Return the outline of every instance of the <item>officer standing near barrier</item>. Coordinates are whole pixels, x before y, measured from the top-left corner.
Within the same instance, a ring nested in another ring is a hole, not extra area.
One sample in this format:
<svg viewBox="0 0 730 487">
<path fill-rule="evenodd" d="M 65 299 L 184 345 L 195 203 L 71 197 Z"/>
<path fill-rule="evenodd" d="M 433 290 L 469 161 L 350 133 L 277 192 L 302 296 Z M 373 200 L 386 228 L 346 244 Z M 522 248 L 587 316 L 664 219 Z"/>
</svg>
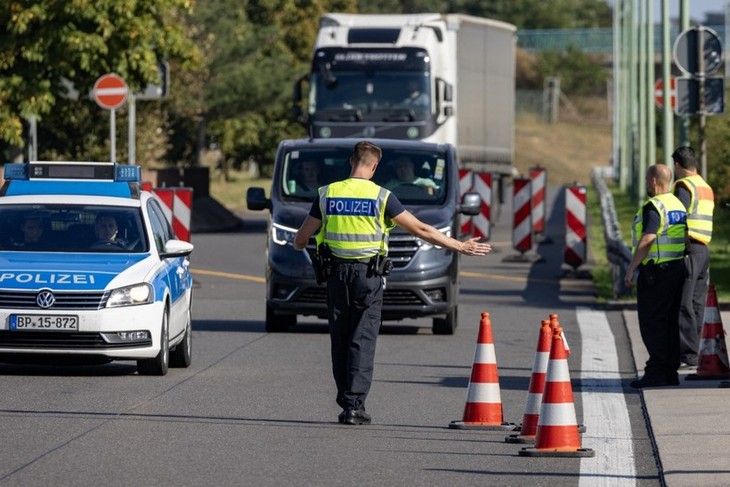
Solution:
<svg viewBox="0 0 730 487">
<path fill-rule="evenodd" d="M 672 190 L 687 210 L 687 223 L 689 239 L 685 260 L 687 272 L 683 287 L 679 316 L 680 356 L 681 367 L 693 367 L 698 365 L 698 353 L 704 318 L 704 311 L 709 280 L 709 269 L 710 259 L 708 246 L 711 240 L 713 227 L 714 195 L 713 190 L 698 173 L 694 150 L 685 146 L 676 149 L 671 156 L 674 162 L 675 183 Z"/>
<path fill-rule="evenodd" d="M 332 368 L 337 390 L 336 403 L 343 408 L 337 419 L 341 423 L 354 425 L 371 423 L 371 417 L 365 412 L 365 401 L 372 382 L 376 341 L 381 323 L 381 313 L 385 278 L 392 266 L 387 257 L 389 231 L 396 225 L 427 242 L 467 255 L 486 255 L 492 247 L 474 237 L 463 242 L 446 236 L 433 227 L 422 222 L 405 209 L 397 198 L 388 190 L 379 186 L 371 181 L 382 155 L 381 149 L 370 142 L 362 141 L 355 144 L 353 154 L 350 159 L 351 173 L 349 178 L 319 188 L 319 197 L 314 201 L 309 214 L 295 236 L 294 247 L 303 251 L 311 236 L 317 232 L 318 260 L 323 267 L 317 273 L 327 284 L 328 317 L 331 341 Z"/>
<path fill-rule="evenodd" d="M 643 378 L 631 382 L 631 387 L 638 388 L 678 385 L 679 347 L 678 315 L 685 272 L 684 259 L 687 235 L 686 211 L 680 200 L 670 192 L 672 173 L 666 165 L 655 164 L 647 168 L 645 178 L 646 190 L 649 197 L 638 211 L 634 220 L 632 236 L 633 242 L 633 255 L 624 280 L 627 287 L 632 286 L 633 275 L 638 269 L 637 288 L 637 305 L 640 333 L 649 354 Z"/>
</svg>

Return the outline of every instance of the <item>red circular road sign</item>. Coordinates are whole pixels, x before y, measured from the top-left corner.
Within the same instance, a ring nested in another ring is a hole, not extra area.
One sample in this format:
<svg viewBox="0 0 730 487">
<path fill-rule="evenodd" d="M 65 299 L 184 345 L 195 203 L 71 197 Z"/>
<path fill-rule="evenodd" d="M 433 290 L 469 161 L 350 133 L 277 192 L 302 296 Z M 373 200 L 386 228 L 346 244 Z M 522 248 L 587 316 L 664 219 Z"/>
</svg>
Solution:
<svg viewBox="0 0 730 487">
<path fill-rule="evenodd" d="M 95 83 L 93 92 L 96 103 L 101 107 L 105 109 L 112 110 L 119 108 L 126 102 L 128 94 L 128 87 L 126 83 L 121 77 L 113 73 L 100 76 Z"/>
<path fill-rule="evenodd" d="M 663 98 L 663 79 L 659 77 L 655 83 L 655 102 L 658 108 L 662 108 L 664 99 Z M 676 89 L 676 79 L 673 75 L 670 78 L 671 83 L 670 84 L 669 96 L 670 98 L 670 105 L 672 109 L 675 109 L 677 104 Z"/>
</svg>

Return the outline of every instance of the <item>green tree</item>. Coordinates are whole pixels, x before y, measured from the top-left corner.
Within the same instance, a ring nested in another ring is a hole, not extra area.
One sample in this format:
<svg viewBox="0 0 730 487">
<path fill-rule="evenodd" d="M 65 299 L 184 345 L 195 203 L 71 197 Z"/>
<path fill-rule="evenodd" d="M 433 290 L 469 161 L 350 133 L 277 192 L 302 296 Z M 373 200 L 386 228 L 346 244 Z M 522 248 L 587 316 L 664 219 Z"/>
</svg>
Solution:
<svg viewBox="0 0 730 487">
<path fill-rule="evenodd" d="M 42 122 L 58 118 L 59 113 L 72 118 L 64 120 L 62 132 L 67 144 L 74 146 L 76 153 L 89 151 L 85 144 L 98 144 L 98 138 L 89 136 L 86 132 L 76 133 L 67 129 L 88 115 L 89 106 L 84 98 L 100 75 L 114 71 L 125 79 L 131 90 L 138 91 L 149 82 L 155 82 L 158 76 L 157 65 L 160 59 L 176 60 L 184 65 L 196 63 L 198 48 L 187 39 L 182 21 L 191 9 L 191 0 L 96 0 L 92 2 L 80 0 L 7 0 L 0 3 L 0 21 L 5 33 L 0 38 L 0 145 L 24 147 L 24 121 L 35 115 Z M 78 102 L 67 101 L 68 87 L 64 80 L 69 81 L 81 97 Z"/>
</svg>

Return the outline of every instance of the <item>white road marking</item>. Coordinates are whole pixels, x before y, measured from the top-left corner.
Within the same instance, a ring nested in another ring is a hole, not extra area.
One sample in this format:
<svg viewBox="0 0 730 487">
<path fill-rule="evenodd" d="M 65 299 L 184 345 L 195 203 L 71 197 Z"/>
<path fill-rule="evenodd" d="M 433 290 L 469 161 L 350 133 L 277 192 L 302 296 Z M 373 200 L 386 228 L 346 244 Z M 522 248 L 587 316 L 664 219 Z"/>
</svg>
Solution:
<svg viewBox="0 0 730 487">
<path fill-rule="evenodd" d="M 582 447 L 595 450 L 595 457 L 581 459 L 579 487 L 610 486 L 636 486 L 636 475 L 630 421 L 622 387 L 615 341 L 605 313 L 587 308 L 579 307 L 576 312 L 582 343 L 581 381 L 582 387 L 583 423 L 586 427 L 586 431 L 582 436 Z"/>
</svg>

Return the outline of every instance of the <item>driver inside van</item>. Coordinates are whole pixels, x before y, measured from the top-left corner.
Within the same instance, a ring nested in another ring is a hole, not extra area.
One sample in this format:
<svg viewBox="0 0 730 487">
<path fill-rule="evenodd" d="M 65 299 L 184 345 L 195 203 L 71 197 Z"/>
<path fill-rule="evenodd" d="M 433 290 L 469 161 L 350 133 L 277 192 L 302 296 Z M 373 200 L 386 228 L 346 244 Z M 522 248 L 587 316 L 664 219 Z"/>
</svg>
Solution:
<svg viewBox="0 0 730 487">
<path fill-rule="evenodd" d="M 434 181 L 429 178 L 417 177 L 415 173 L 415 167 L 413 161 L 407 157 L 401 157 L 396 160 L 394 165 L 396 178 L 393 178 L 384 185 L 387 189 L 392 190 L 401 185 L 413 185 L 421 187 L 430 195 L 434 194 L 438 187 Z"/>
</svg>

